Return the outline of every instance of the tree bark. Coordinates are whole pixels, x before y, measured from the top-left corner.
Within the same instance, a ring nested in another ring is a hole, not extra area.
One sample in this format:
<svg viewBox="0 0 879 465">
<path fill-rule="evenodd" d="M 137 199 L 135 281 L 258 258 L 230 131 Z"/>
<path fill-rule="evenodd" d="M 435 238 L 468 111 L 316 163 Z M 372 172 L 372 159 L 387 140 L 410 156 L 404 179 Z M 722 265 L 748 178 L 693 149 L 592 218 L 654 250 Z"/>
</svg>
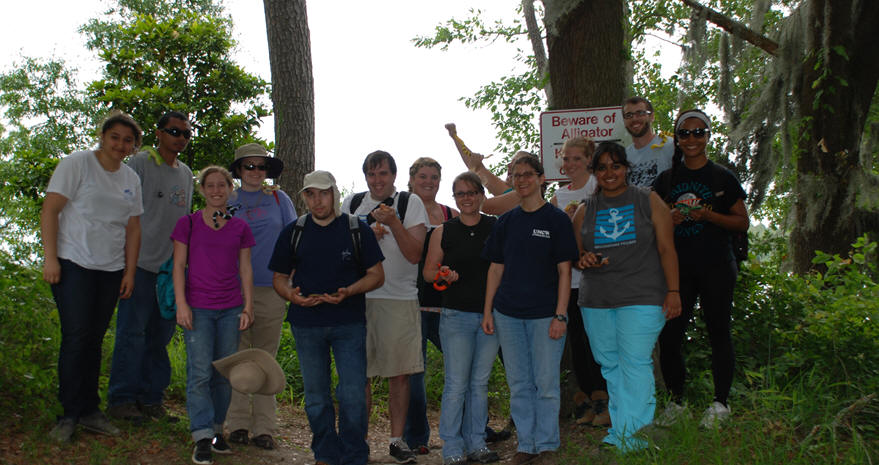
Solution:
<svg viewBox="0 0 879 465">
<path fill-rule="evenodd" d="M 538 73 L 544 79 L 548 72 L 547 54 L 537 21 L 534 6 L 534 0 L 522 0 L 522 7 L 529 39 L 531 43 L 535 58 Z M 553 100 L 551 85 L 547 82 L 543 89 L 548 102 Z"/>
<path fill-rule="evenodd" d="M 620 105 L 627 87 L 625 68 L 629 49 L 625 39 L 624 1 L 620 0 L 544 0 L 549 62 L 549 76 L 553 94 L 549 104 L 550 110 Z"/>
<path fill-rule="evenodd" d="M 275 122 L 275 156 L 281 159 L 285 165 L 280 181 L 281 188 L 289 194 L 300 214 L 305 213 L 305 206 L 298 193 L 302 186 L 303 176 L 314 169 L 314 91 L 309 32 L 305 0 L 264 0 L 272 83 L 272 98 Z"/>
<path fill-rule="evenodd" d="M 551 110 L 621 105 L 630 84 L 626 79 L 631 77 L 626 71 L 627 59 L 629 52 L 626 37 L 626 20 L 623 0 L 544 0 L 545 12 L 544 23 L 547 33 L 550 86 L 553 92 L 548 104 Z M 579 389 L 575 378 L 572 374 L 561 387 L 561 415 L 568 418 L 573 409 L 573 403 L 569 401 Z M 566 348 L 561 365 L 563 370 L 573 373 L 570 344 L 566 344 Z"/>
<path fill-rule="evenodd" d="M 876 209 L 864 197 L 875 196 L 876 178 L 860 164 L 859 150 L 868 113 L 879 79 L 879 68 L 874 51 L 876 26 L 879 22 L 879 2 L 866 2 L 847 0 L 811 0 L 808 13 L 810 28 L 806 33 L 806 58 L 803 67 L 799 104 L 804 124 L 798 140 L 799 150 L 795 191 L 795 224 L 790 238 L 795 271 L 802 273 L 814 268 L 811 261 L 816 248 L 828 253 L 846 254 L 856 237 L 875 228 Z"/>
</svg>

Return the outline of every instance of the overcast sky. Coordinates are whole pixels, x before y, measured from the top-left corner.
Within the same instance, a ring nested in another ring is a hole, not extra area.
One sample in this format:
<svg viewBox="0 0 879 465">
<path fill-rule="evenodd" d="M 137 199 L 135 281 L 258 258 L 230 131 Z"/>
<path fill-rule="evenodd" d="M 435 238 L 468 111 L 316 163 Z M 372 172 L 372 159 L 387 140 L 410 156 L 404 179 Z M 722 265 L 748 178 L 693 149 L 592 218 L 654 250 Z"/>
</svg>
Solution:
<svg viewBox="0 0 879 465">
<path fill-rule="evenodd" d="M 316 168 L 332 171 L 343 187 L 366 190 L 360 166 L 366 153 L 382 148 L 395 156 L 399 169 L 397 189 L 405 189 L 409 164 L 422 155 L 436 158 L 444 166 L 444 180 L 449 181 L 464 168 L 443 126 L 446 122 L 456 122 L 461 136 L 474 151 L 490 152 L 496 144 L 488 113 L 468 111 L 457 98 L 472 95 L 479 86 L 513 71 L 515 48 L 499 44 L 487 48 L 455 46 L 447 52 L 414 48 L 411 39 L 417 35 L 429 35 L 436 25 L 451 17 L 465 17 L 469 8 L 480 8 L 491 17 L 513 16 L 518 0 L 446 0 L 439 2 L 396 0 L 372 2 L 346 1 L 312 1 L 307 3 L 315 84 Z M 75 30 L 89 19 L 105 11 L 108 4 L 103 0 L 28 0 L 4 5 L 4 24 L 0 31 L 1 68 L 6 70 L 22 55 L 37 57 L 60 57 L 78 68 L 81 83 L 97 77 L 98 63 L 84 47 L 84 38 Z M 262 0 L 225 0 L 226 7 L 234 22 L 234 35 L 239 43 L 235 58 L 248 71 L 270 81 L 270 74 Z M 445 181 L 440 189 L 440 201 L 452 204 L 451 186 Z M 268 140 L 275 140 L 270 117 L 264 123 L 260 134 Z M 230 161 L 234 147 L 229 147 Z"/>
</svg>

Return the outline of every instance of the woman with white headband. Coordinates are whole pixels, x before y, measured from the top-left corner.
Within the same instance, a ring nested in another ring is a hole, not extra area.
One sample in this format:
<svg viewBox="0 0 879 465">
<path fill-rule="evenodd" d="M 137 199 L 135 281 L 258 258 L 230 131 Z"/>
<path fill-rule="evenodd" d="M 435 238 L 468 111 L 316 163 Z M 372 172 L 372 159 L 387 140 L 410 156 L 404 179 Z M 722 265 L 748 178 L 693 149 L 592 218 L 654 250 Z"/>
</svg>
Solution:
<svg viewBox="0 0 879 465">
<path fill-rule="evenodd" d="M 748 230 L 749 221 L 744 202 L 746 195 L 735 175 L 727 169 L 709 160 L 705 154 L 711 127 L 709 118 L 702 110 L 686 110 L 679 115 L 675 124 L 675 151 L 672 168 L 659 175 L 654 184 L 654 189 L 670 206 L 675 227 L 675 248 L 678 252 L 682 315 L 667 322 L 659 338 L 662 373 L 673 399 L 656 423 L 670 423 L 683 409 L 682 405 L 686 372 L 682 350 L 686 330 L 698 298 L 712 349 L 712 370 L 714 381 L 714 400 L 705 412 L 701 423 L 702 427 L 712 427 L 731 415 L 727 402 L 734 371 L 734 356 L 730 331 L 731 309 L 737 268 L 730 242 L 731 232 Z"/>
</svg>

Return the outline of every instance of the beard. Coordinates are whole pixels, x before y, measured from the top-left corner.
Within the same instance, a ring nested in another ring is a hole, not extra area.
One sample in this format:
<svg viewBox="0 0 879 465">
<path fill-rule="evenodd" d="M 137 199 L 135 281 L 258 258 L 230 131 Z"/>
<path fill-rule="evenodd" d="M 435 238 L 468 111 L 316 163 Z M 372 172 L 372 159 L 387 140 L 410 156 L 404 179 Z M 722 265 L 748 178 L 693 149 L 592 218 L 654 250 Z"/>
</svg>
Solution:
<svg viewBox="0 0 879 465">
<path fill-rule="evenodd" d="M 651 129 L 651 125 L 649 121 L 643 125 L 642 130 L 637 133 L 636 133 L 629 129 L 629 127 L 626 127 L 627 133 L 628 131 L 630 135 L 635 138 L 641 137 L 647 134 Z"/>
</svg>

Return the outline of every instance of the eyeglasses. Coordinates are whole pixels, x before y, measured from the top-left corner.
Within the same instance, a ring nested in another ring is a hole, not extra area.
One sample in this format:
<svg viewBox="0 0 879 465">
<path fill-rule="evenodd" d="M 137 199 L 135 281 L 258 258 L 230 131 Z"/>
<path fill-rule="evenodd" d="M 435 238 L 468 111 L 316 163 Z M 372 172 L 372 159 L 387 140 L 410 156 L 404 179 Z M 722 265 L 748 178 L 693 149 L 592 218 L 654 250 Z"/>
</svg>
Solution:
<svg viewBox="0 0 879 465">
<path fill-rule="evenodd" d="M 641 117 L 645 117 L 650 115 L 654 112 L 647 110 L 637 110 L 639 111 L 631 112 L 627 112 L 623 114 L 624 119 L 631 119 L 636 116 Z"/>
<path fill-rule="evenodd" d="M 258 170 L 263 171 L 267 171 L 267 165 L 263 164 L 259 165 L 253 164 L 246 164 L 248 165 L 243 165 L 243 168 L 248 171 Z"/>
<path fill-rule="evenodd" d="M 511 176 L 514 180 L 525 179 L 529 179 L 534 177 L 537 176 L 537 173 L 533 171 L 528 171 L 530 172 L 519 173 L 515 173 Z"/>
<path fill-rule="evenodd" d="M 677 129 L 676 133 L 679 139 L 686 139 L 692 136 L 699 139 L 704 138 L 708 134 L 710 134 L 710 130 L 706 128 L 697 128 L 692 130 L 686 129 Z"/>
<path fill-rule="evenodd" d="M 459 199 L 463 199 L 469 197 L 474 197 L 481 193 L 478 191 L 460 191 L 458 192 L 453 193 L 454 198 Z"/>
<path fill-rule="evenodd" d="M 192 135 L 192 131 L 188 129 L 183 130 L 176 128 L 161 128 L 162 131 L 168 134 L 173 137 L 178 137 L 182 135 L 185 139 L 190 139 Z"/>
</svg>

